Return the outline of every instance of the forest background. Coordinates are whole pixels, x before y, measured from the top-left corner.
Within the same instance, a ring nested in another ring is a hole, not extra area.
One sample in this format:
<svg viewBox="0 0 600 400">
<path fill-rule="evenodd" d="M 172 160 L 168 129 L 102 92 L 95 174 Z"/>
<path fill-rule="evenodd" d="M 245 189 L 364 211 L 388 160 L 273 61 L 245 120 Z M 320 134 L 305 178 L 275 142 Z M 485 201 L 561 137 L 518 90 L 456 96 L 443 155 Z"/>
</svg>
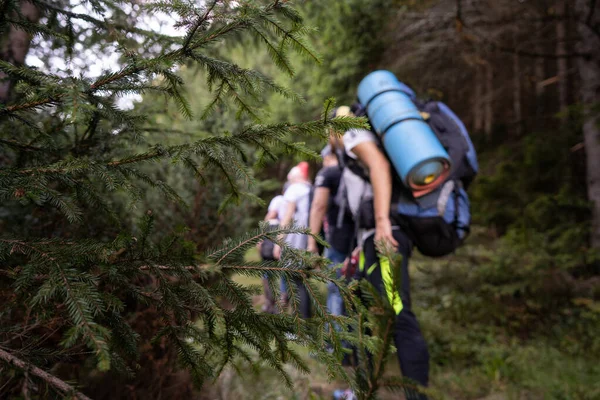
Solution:
<svg viewBox="0 0 600 400">
<path fill-rule="evenodd" d="M 0 147 L 2 299 L 0 342 L 0 397 L 39 398 L 58 396 L 56 387 L 15 364 L 6 354 L 27 360 L 67 382 L 76 382 L 91 398 L 191 398 L 328 398 L 337 383 L 327 383 L 328 368 L 310 357 L 302 346 L 294 350 L 313 371 L 310 376 L 273 360 L 253 366 L 238 359 L 221 374 L 198 391 L 191 376 L 209 376 L 208 371 L 190 375 L 173 360 L 194 352 L 181 342 L 175 357 L 166 339 L 181 337 L 181 332 L 162 327 L 163 312 L 177 315 L 180 291 L 152 292 L 175 299 L 166 311 L 148 299 L 96 299 L 86 284 L 121 285 L 121 280 L 104 281 L 106 276 L 121 276 L 120 263 L 150 269 L 178 257 L 176 264 L 206 263 L 256 226 L 266 210 L 264 203 L 279 191 L 286 174 L 294 163 L 310 158 L 314 174 L 320 161 L 313 156 L 326 144 L 321 134 L 329 122 L 322 115 L 324 101 L 333 95 L 339 105 L 355 101 L 357 83 L 372 69 L 389 69 L 424 97 L 444 100 L 464 121 L 478 150 L 481 172 L 471 190 L 474 228 L 468 242 L 455 255 L 438 261 L 417 257 L 413 267 L 415 310 L 431 349 L 432 389 L 442 398 L 473 399 L 600 399 L 600 338 L 600 149 L 598 120 L 600 76 L 600 9 L 594 0 L 475 1 L 471 0 L 295 1 L 299 16 L 282 15 L 291 20 L 300 51 L 283 56 L 268 35 L 291 35 L 276 29 L 247 35 L 244 29 L 267 16 L 247 11 L 245 25 L 205 52 L 211 60 L 191 57 L 172 69 L 165 58 L 152 65 L 153 78 L 167 81 L 162 94 L 141 86 L 135 75 L 102 90 L 112 91 L 106 100 L 81 101 L 94 107 L 76 116 L 77 99 L 82 81 L 70 80 L 67 105 L 61 105 L 57 82 L 77 75 L 95 61 L 84 49 L 106 53 L 112 40 L 131 51 L 114 60 L 127 67 L 179 42 L 134 27 L 145 3 L 88 2 L 97 13 L 107 3 L 112 25 L 81 36 L 71 36 L 77 28 L 48 2 L 3 2 L 1 74 L 11 77 L 0 86 Z M 257 123 L 280 128 L 265 131 L 278 139 L 240 143 L 240 165 L 223 172 L 228 150 L 194 148 L 208 162 L 196 164 L 186 152 L 191 143 L 205 143 L 212 138 L 227 139 Z M 43 261 L 48 254 L 60 265 L 75 256 L 88 275 L 76 278 L 61 272 L 80 297 L 55 293 L 33 278 L 54 277 Z M 114 335 L 90 344 L 89 336 L 102 336 L 107 332 L 85 322 L 94 321 L 117 329 L 124 327 L 106 313 L 111 309 L 124 309 L 139 342 L 114 344 Z M 117 379 L 103 367 L 118 365 L 115 347 L 137 346 L 142 357 L 135 377 Z M 119 163 L 137 162 L 135 154 L 159 161 L 118 173 L 133 175 L 143 183 L 134 186 L 93 164 L 103 153 Z M 227 70 L 233 64 L 272 79 L 268 82 L 249 74 L 253 81 L 222 94 L 229 102 L 213 101 L 225 81 L 240 70 Z M 46 90 L 59 112 L 31 106 L 40 123 L 13 111 L 39 100 L 36 86 Z M 227 27 L 239 18 L 236 2 L 222 1 L 213 8 L 221 14 L 210 23 Z M 185 15 L 186 5 L 159 3 L 153 11 L 180 12 L 191 44 L 204 29 L 190 33 L 194 14 Z M 96 199 L 97 181 L 81 187 L 73 184 L 88 167 L 102 181 L 111 181 Z M 252 287 L 259 276 L 232 269 L 235 286 Z M 72 319 L 81 332 L 71 331 L 65 315 L 77 314 L 78 305 L 108 303 Z M 170 288 L 171 280 L 159 271 L 152 278 L 128 277 L 151 285 Z M 30 45 L 21 56 L 10 47 L 18 30 Z M 271 369 L 271 361 L 290 375 L 292 390 Z M 134 116 L 144 115 L 144 128 L 130 135 L 123 126 L 138 126 Z M 92 139 L 90 114 L 106 133 Z M 130 107 L 122 95 L 138 94 L 131 110 L 121 112 L 118 106 Z M 143 50 L 135 34 L 155 41 Z M 56 81 L 35 74 L 47 67 Z M 35 309 L 41 305 L 58 305 L 58 312 Z M 157 244 L 150 251 L 138 246 L 146 240 Z M 202 283 L 219 281 L 220 277 L 200 276 Z M 294 25 L 301 16 L 311 31 Z M 238 181 L 249 181 L 244 193 L 238 190 Z M 57 8 L 72 11 L 71 2 L 66 1 Z M 248 290 L 256 307 L 256 288 Z M 21 169 L 29 179 L 13 177 Z M 221 286 L 211 295 L 224 297 Z M 47 132 L 64 132 L 58 140 Z M 256 148 L 273 146 L 272 154 Z M 27 68 L 36 58 L 39 69 Z M 62 246 L 31 250 L 30 246 Z M 387 374 L 398 373 L 391 362 Z M 57 65 L 56 57 L 72 61 Z M 248 2 L 266 7 L 272 2 Z M 108 266 L 99 272 L 88 266 Z M 60 241 L 83 238 L 68 245 Z M 123 25 L 129 33 L 118 37 Z M 59 344 L 70 351 L 54 350 Z M 22 18 L 32 24 L 13 22 Z M 49 147 L 53 152 L 35 153 Z"/>
</svg>

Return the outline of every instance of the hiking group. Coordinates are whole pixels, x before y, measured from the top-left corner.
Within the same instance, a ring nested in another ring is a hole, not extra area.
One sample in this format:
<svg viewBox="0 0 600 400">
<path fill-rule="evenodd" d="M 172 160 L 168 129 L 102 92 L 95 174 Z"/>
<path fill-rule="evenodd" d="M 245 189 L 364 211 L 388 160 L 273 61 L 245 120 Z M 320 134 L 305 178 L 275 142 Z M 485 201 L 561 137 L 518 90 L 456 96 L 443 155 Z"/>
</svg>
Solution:
<svg viewBox="0 0 600 400">
<path fill-rule="evenodd" d="M 366 279 L 387 299 L 395 312 L 394 342 L 401 371 L 404 377 L 426 387 L 429 379 L 429 352 L 411 305 L 408 263 L 414 247 L 424 256 L 439 257 L 452 253 L 469 234 L 470 210 L 467 189 L 478 170 L 475 149 L 461 120 L 443 102 L 419 99 L 411 88 L 399 81 L 391 72 L 379 70 L 367 75 L 358 86 L 356 104 L 335 108 L 333 118 L 366 116 L 371 129 L 351 129 L 345 132 L 330 132 L 329 144 L 322 150 L 323 165 L 311 186 L 308 162 L 301 162 L 290 170 L 282 193 L 271 201 L 265 218 L 272 227 L 293 224 L 308 228 L 314 236 L 324 232 L 328 246 L 324 253 L 340 278 L 342 267 L 349 272 L 352 260 L 359 260 L 352 279 Z M 320 253 L 317 241 L 308 235 L 290 234 L 284 239 L 290 247 Z M 326 308 L 333 315 L 344 315 L 344 303 L 336 285 L 329 283 Z M 400 279 L 394 281 L 389 260 L 380 249 L 392 248 L 401 256 Z M 298 283 L 301 317 L 307 318 L 311 316 L 310 301 L 304 287 Z M 280 248 L 272 243 L 263 242 L 260 246 L 262 259 L 280 259 Z M 265 312 L 277 312 L 277 304 L 265 279 Z M 287 290 L 282 279 L 280 304 L 287 304 Z M 349 390 L 335 394 L 339 398 L 352 399 L 355 395 Z M 427 399 L 425 395 L 407 390 L 407 398 Z"/>
</svg>

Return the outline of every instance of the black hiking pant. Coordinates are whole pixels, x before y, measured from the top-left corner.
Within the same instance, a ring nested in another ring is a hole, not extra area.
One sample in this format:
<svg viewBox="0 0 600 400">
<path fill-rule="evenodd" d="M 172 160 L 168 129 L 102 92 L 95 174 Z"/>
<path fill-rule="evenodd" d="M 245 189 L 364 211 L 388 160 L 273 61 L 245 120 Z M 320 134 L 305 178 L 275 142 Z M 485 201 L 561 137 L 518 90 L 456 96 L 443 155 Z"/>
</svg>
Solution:
<svg viewBox="0 0 600 400">
<path fill-rule="evenodd" d="M 306 319 L 311 318 L 311 302 L 310 298 L 309 293 L 305 285 L 300 280 L 296 280 L 295 283 L 297 288 L 299 299 L 299 311 L 301 318 Z"/>
<path fill-rule="evenodd" d="M 401 274 L 401 288 L 391 286 L 392 281 L 384 275 L 388 273 L 390 266 L 385 264 L 385 259 L 380 259 L 376 251 L 374 240 L 374 235 L 367 239 L 363 245 L 364 257 L 364 270 L 359 273 L 362 279 L 367 279 L 381 294 L 391 297 L 390 289 L 401 295 L 395 297 L 392 305 L 395 309 L 394 341 L 397 349 L 397 355 L 403 376 L 419 383 L 424 386 L 428 386 L 429 370 L 429 355 L 426 343 L 422 335 L 416 318 L 411 309 L 410 292 L 410 284 L 408 268 L 408 260 L 411 254 L 412 246 L 411 242 L 405 233 L 399 229 L 394 229 L 393 235 L 398 244 L 397 252 L 402 255 Z M 426 399 L 426 397 L 407 392 L 408 399 Z M 386 288 L 386 278 L 388 283 Z"/>
</svg>

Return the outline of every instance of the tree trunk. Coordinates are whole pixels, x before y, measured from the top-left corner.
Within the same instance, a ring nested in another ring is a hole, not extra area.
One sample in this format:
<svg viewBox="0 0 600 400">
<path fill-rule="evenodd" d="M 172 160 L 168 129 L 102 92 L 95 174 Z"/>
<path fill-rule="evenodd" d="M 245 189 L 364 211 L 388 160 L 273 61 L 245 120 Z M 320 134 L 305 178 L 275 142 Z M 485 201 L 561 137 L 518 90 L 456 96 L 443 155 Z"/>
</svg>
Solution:
<svg viewBox="0 0 600 400">
<path fill-rule="evenodd" d="M 568 105 L 568 65 L 566 57 L 557 57 L 557 64 L 558 90 L 558 98 L 559 102 L 558 109 L 561 113 L 565 112 Z M 556 55 L 567 54 L 566 38 L 567 1 L 563 0 L 560 0 L 557 5 L 559 18 L 556 24 Z M 561 115 L 561 121 L 565 121 L 565 115 Z"/>
<path fill-rule="evenodd" d="M 590 53 L 590 57 L 579 57 L 577 61 L 581 81 L 580 88 L 581 99 L 585 107 L 583 130 L 587 164 L 587 187 L 588 197 L 592 205 L 592 221 L 591 244 L 595 249 L 600 249 L 600 122 L 597 106 L 600 102 L 600 38 L 587 26 L 580 23 L 578 27 L 580 36 L 580 52 L 585 53 Z M 590 18 L 591 27 L 600 25 L 600 3 L 592 0 L 577 0 L 577 8 L 579 19 Z M 594 4 L 596 9 L 590 10 Z"/>
<path fill-rule="evenodd" d="M 473 104 L 474 124 L 473 126 L 474 132 L 481 132 L 483 129 L 483 76 L 482 66 L 478 65 L 477 64 L 476 69 L 474 88 L 474 100 Z"/>
<path fill-rule="evenodd" d="M 521 91 L 521 77 L 520 56 L 515 52 L 513 55 L 513 108 L 515 128 L 515 132 L 519 137 L 522 133 L 522 114 Z M 515 39 L 515 45 L 517 42 Z"/>
<path fill-rule="evenodd" d="M 13 26 L 10 26 L 7 33 L 0 40 L 0 59 L 16 66 L 20 66 L 24 64 L 26 55 L 27 55 L 32 37 L 28 33 Z M 9 100 L 12 88 L 14 82 L 8 78 L 8 76 L 0 71 L 0 104 L 6 104 Z M 22 0 L 20 3 L 20 10 L 24 17 L 33 22 L 38 22 L 40 18 L 40 10 L 30 2 Z"/>
<path fill-rule="evenodd" d="M 494 95 L 493 80 L 493 68 L 490 62 L 486 65 L 485 76 L 485 91 L 486 93 L 485 98 L 484 121 L 484 131 L 487 138 L 491 139 L 492 134 L 493 120 L 493 99 Z"/>
<path fill-rule="evenodd" d="M 544 111 L 544 87 L 541 82 L 545 79 L 545 58 L 539 57 L 534 60 L 534 72 L 535 86 L 536 106 L 535 110 L 536 116 L 536 121 L 538 125 L 541 124 L 541 119 L 543 115 Z M 543 23 L 539 22 L 537 28 L 537 34 L 541 37 L 544 26 Z M 545 50 L 542 44 L 538 42 L 536 49 L 538 53 L 544 53 Z"/>
</svg>

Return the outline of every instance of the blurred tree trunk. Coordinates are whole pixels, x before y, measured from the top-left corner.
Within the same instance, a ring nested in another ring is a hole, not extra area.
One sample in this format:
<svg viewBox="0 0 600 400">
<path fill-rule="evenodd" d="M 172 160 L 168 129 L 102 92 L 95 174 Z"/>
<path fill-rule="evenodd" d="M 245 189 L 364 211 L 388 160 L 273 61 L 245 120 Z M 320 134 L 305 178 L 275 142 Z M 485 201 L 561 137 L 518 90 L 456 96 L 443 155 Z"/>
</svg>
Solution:
<svg viewBox="0 0 600 400">
<path fill-rule="evenodd" d="M 545 78 L 545 58 L 539 57 L 534 59 L 534 69 L 535 91 L 536 106 L 535 110 L 536 114 L 536 121 L 539 125 L 544 112 L 544 101 L 543 97 L 544 93 L 544 87 L 542 84 Z M 544 47 L 539 39 L 535 49 L 539 53 L 544 53 Z M 544 30 L 544 25 L 541 21 L 537 25 L 537 35 L 541 36 L 542 31 Z"/>
<path fill-rule="evenodd" d="M 576 4 L 579 18 L 587 22 L 578 24 L 580 39 L 580 51 L 591 55 L 578 58 L 578 68 L 581 80 L 580 89 L 580 95 L 585 107 L 583 130 L 587 164 L 587 186 L 588 198 L 592 204 L 592 222 L 591 243 L 594 248 L 600 249 L 600 125 L 600 119 L 598 115 L 598 107 L 600 103 L 600 36 L 590 28 L 594 26 L 600 26 L 600 2 L 593 0 L 577 0 Z"/>
<path fill-rule="evenodd" d="M 515 128 L 515 132 L 519 137 L 522 132 L 522 114 L 521 91 L 521 75 L 520 56 L 514 51 L 513 56 L 513 108 Z M 514 39 L 515 48 L 518 49 L 518 40 L 515 34 L 515 41 Z"/>
<path fill-rule="evenodd" d="M 485 76 L 485 98 L 484 121 L 484 131 L 487 138 L 490 139 L 492 135 L 493 119 L 493 100 L 494 96 L 493 77 L 493 68 L 490 62 L 486 65 Z"/>
<path fill-rule="evenodd" d="M 23 65 L 29 49 L 30 43 L 32 38 L 30 34 L 9 24 L 9 29 L 1 34 L 0 41 L 0 60 L 8 62 L 16 66 Z M 40 11 L 35 5 L 27 1 L 22 0 L 20 3 L 20 11 L 30 22 L 38 22 L 40 18 Z M 6 74 L 0 71 L 0 104 L 6 104 L 10 98 L 13 82 L 7 78 Z M 0 18 L 7 18 L 5 15 Z M 1 8 L 0 12 L 5 12 Z"/>
<path fill-rule="evenodd" d="M 559 56 L 567 53 L 566 42 L 567 39 L 566 32 L 568 1 L 564 0 L 559 0 L 557 6 L 558 19 L 556 25 L 556 45 L 557 63 L 558 90 L 559 112 L 564 112 L 568 105 L 568 65 L 567 58 Z M 565 122 L 565 115 L 561 116 L 561 121 Z"/>
<path fill-rule="evenodd" d="M 481 132 L 483 129 L 483 121 L 482 108 L 484 103 L 483 100 L 483 86 L 484 74 L 482 65 L 476 65 L 475 83 L 474 94 L 473 108 L 474 122 L 473 126 L 474 132 Z"/>
</svg>

